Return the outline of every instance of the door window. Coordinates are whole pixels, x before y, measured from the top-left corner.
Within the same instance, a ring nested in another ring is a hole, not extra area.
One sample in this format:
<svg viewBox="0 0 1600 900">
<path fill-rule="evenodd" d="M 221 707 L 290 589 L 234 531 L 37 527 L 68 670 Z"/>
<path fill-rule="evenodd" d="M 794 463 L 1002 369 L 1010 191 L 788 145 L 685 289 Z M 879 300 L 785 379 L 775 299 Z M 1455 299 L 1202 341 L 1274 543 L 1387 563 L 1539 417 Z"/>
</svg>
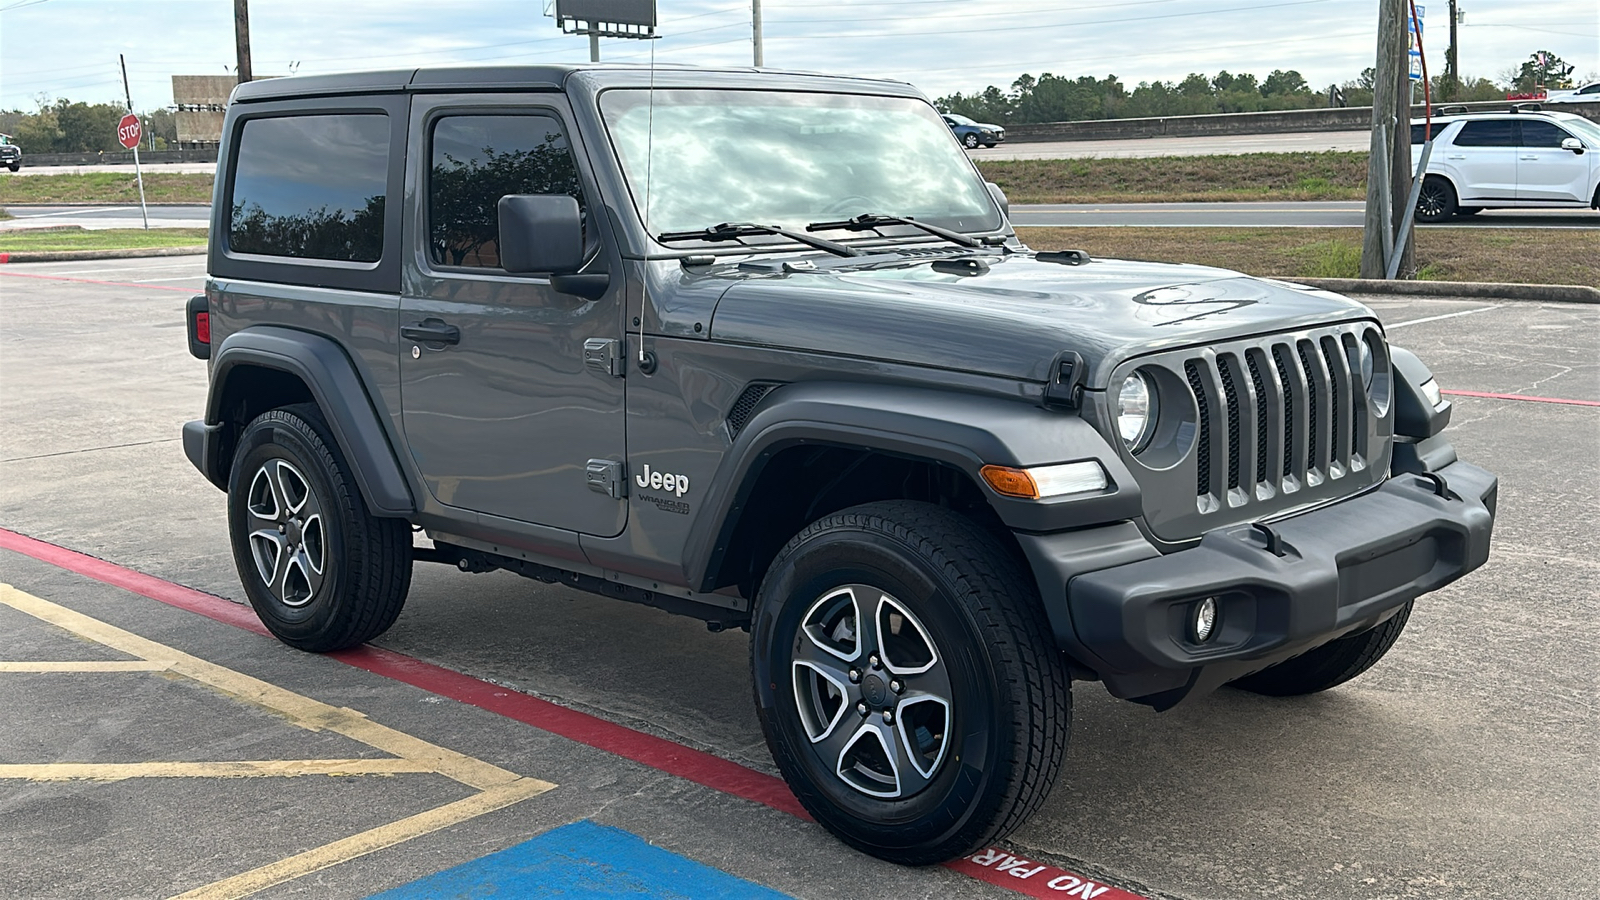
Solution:
<svg viewBox="0 0 1600 900">
<path fill-rule="evenodd" d="M 1561 148 L 1561 141 L 1574 136 L 1553 123 L 1542 121 L 1526 121 L 1521 124 L 1521 146 L 1531 148 Z"/>
<path fill-rule="evenodd" d="M 575 162 L 559 121 L 547 115 L 458 115 L 437 119 L 431 139 L 429 187 L 429 243 L 431 260 L 437 265 L 474 268 L 499 268 L 498 201 L 502 196 L 521 194 L 569 194 L 576 199 L 582 212 L 586 206 Z"/>
<path fill-rule="evenodd" d="M 1479 120 L 1467 122 L 1452 143 L 1456 146 L 1516 147 L 1516 122 L 1504 120 Z"/>
</svg>

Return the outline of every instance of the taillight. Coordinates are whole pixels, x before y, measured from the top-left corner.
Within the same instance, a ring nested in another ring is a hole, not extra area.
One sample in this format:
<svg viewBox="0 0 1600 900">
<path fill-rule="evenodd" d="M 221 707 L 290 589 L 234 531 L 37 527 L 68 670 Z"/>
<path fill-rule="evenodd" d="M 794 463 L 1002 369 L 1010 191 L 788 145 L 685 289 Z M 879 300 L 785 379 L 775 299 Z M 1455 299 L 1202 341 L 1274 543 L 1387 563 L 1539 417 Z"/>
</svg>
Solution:
<svg viewBox="0 0 1600 900">
<path fill-rule="evenodd" d="M 211 354 L 210 342 L 211 334 L 209 315 L 209 302 L 206 294 L 192 296 L 186 306 L 186 320 L 189 349 L 192 355 L 200 359 L 208 359 Z"/>
</svg>

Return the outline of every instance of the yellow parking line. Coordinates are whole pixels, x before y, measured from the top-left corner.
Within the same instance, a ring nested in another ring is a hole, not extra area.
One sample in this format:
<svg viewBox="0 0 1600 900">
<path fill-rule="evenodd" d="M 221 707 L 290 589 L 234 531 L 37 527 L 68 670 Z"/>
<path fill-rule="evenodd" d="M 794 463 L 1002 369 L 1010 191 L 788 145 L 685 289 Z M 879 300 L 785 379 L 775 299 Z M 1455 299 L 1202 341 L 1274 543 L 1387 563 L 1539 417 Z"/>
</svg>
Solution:
<svg viewBox="0 0 1600 900">
<path fill-rule="evenodd" d="M 515 804 L 556 788 L 554 783 L 526 777 L 371 721 L 358 711 L 336 707 L 195 657 L 0 583 L 0 603 L 79 636 L 140 659 L 124 662 L 84 663 L 0 663 L 0 672 L 85 672 L 168 671 L 278 714 L 304 729 L 337 733 L 399 758 L 107 764 L 63 763 L 0 766 L 0 778 L 46 781 L 170 777 L 283 777 L 303 775 L 388 775 L 404 773 L 438 773 L 477 790 L 474 795 L 187 892 L 181 898 L 241 898 L 250 894 Z"/>
<path fill-rule="evenodd" d="M 31 781 L 72 781 L 77 780 L 116 781 L 133 778 L 193 778 L 290 777 L 310 775 L 347 776 L 434 772 L 432 766 L 424 761 L 401 759 L 355 759 L 266 760 L 259 761 L 107 763 L 0 764 L 0 779 L 23 779 Z"/>
<path fill-rule="evenodd" d="M 555 786 L 535 779 L 523 778 L 502 786 L 350 837 L 179 895 L 172 900 L 233 900 L 338 864 L 515 804 L 545 792 Z"/>
<path fill-rule="evenodd" d="M 340 734 L 404 759 L 426 761 L 435 772 L 482 791 L 518 780 L 520 776 L 501 768 L 373 722 L 353 709 L 335 707 L 182 652 L 0 583 L 0 602 L 85 638 L 161 666 L 173 672 L 283 715 L 299 726 L 312 731 L 325 730 Z"/>
<path fill-rule="evenodd" d="M 166 664 L 144 660 L 132 660 L 130 661 L 38 661 L 0 662 L 0 673 L 99 673 L 164 671 Z"/>
</svg>

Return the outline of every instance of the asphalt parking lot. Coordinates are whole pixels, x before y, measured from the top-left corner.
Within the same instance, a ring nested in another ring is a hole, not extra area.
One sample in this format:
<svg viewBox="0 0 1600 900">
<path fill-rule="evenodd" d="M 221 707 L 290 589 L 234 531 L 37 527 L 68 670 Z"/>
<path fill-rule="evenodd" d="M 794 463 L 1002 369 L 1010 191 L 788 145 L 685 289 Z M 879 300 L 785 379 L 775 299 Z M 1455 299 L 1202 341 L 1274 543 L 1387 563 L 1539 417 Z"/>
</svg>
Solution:
<svg viewBox="0 0 1600 900">
<path fill-rule="evenodd" d="M 700 623 L 499 573 L 470 576 L 420 563 L 405 613 L 374 649 L 326 657 L 298 654 L 251 628 L 225 539 L 223 498 L 183 458 L 177 428 L 203 409 L 206 369 L 184 349 L 182 303 L 204 281 L 202 257 L 0 266 L 0 584 L 0 885 L 0 897 L 211 896 L 420 897 L 494 884 L 504 896 L 536 890 L 667 896 L 956 897 L 1052 896 L 1182 898 L 1594 898 L 1600 887 L 1600 307 L 1473 300 L 1370 300 L 1395 341 L 1423 356 L 1457 405 L 1451 432 L 1461 455 L 1502 478 L 1494 554 L 1486 568 L 1419 602 L 1403 641 L 1367 676 L 1320 696 L 1282 701 L 1228 690 L 1163 715 L 1112 699 L 1096 684 L 1075 685 L 1075 722 L 1064 775 L 1043 809 L 1002 847 L 963 867 L 907 870 L 857 855 L 802 818 L 776 781 L 752 707 L 745 635 L 708 633 Z"/>
</svg>

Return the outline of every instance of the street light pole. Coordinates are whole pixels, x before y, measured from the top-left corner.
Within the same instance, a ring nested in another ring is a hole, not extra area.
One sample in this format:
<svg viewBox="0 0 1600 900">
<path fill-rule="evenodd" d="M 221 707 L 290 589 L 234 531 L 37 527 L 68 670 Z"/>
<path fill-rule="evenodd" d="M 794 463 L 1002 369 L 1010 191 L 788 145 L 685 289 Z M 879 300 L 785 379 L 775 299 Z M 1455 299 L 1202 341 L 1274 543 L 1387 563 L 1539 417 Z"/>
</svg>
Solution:
<svg viewBox="0 0 1600 900">
<path fill-rule="evenodd" d="M 752 0 L 752 30 L 753 52 L 753 63 L 756 68 L 764 67 L 763 34 L 763 25 L 761 5 L 761 0 Z"/>
</svg>

